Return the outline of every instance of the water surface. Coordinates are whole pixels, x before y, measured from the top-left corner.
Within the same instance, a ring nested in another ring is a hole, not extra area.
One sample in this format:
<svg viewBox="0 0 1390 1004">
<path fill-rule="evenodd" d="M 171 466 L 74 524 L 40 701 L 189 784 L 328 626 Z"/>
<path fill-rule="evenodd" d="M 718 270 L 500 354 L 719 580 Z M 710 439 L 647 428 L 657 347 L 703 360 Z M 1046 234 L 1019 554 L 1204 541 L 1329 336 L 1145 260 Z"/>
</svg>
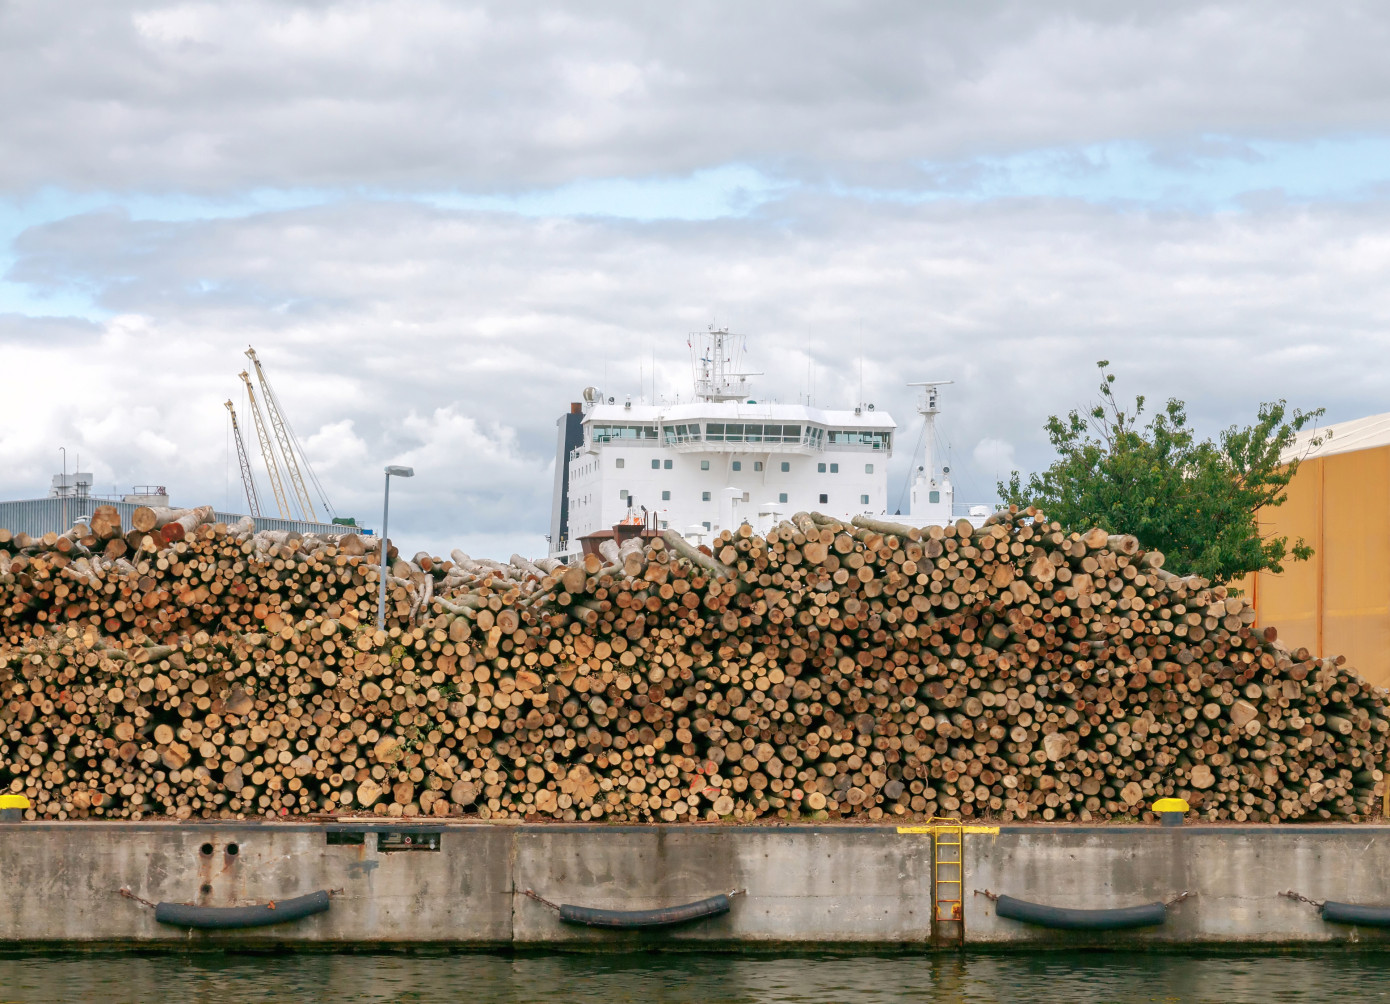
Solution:
<svg viewBox="0 0 1390 1004">
<path fill-rule="evenodd" d="M 547 1002 L 734 1004 L 738 1002 L 933 1002 L 1211 1002 L 1233 1004 L 1245 1002 L 1390 1001 L 1390 957 L 1367 952 L 1236 956 L 1089 953 L 850 956 L 756 956 L 685 954 L 583 955 L 493 954 L 398 955 L 394 954 L 53 954 L 0 957 L 0 1001 L 162 1001 L 227 1002 L 298 1001 L 387 1002 L 392 1001 Z"/>
</svg>

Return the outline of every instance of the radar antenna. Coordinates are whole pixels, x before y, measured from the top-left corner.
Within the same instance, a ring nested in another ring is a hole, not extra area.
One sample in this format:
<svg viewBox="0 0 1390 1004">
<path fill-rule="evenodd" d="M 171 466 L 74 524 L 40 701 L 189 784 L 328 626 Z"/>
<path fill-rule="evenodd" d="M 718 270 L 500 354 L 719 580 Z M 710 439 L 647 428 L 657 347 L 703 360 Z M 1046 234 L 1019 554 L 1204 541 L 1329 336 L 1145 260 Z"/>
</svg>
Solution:
<svg viewBox="0 0 1390 1004">
<path fill-rule="evenodd" d="M 695 392 L 697 399 L 712 402 L 742 400 L 748 392 L 747 377 L 763 375 L 759 372 L 739 370 L 746 343 L 746 336 L 731 333 L 727 327 L 717 328 L 711 325 L 706 332 L 691 333 L 689 342 L 698 355 L 694 360 L 695 378 Z M 698 338 L 698 349 L 694 342 Z"/>
<path fill-rule="evenodd" d="M 922 396 L 917 405 L 918 413 L 923 416 L 924 424 L 925 453 L 923 467 L 929 480 L 935 477 L 934 458 L 935 433 L 934 428 L 935 419 L 939 412 L 937 387 L 953 384 L 951 380 L 911 382 L 906 386 L 923 388 Z"/>
</svg>

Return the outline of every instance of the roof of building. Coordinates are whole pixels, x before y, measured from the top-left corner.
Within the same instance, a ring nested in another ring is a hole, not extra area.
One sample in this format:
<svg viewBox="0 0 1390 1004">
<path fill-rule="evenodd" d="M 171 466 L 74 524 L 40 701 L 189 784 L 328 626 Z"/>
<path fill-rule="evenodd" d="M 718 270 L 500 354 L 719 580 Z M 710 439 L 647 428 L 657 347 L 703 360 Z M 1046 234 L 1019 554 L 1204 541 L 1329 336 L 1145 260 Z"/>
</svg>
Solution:
<svg viewBox="0 0 1390 1004">
<path fill-rule="evenodd" d="M 864 410 L 857 414 L 852 410 L 828 410 L 792 404 L 726 401 L 671 404 L 605 404 L 593 406 L 585 416 L 585 422 L 615 424 L 673 422 L 710 419 L 799 421 L 833 428 L 893 430 L 897 425 L 887 412 Z"/>
<path fill-rule="evenodd" d="M 1310 459 L 1390 445 L 1390 412 L 1311 429 L 1306 429 L 1299 433 L 1294 443 L 1284 454 L 1285 459 Z M 1316 437 L 1323 440 L 1318 446 L 1309 446 Z"/>
</svg>

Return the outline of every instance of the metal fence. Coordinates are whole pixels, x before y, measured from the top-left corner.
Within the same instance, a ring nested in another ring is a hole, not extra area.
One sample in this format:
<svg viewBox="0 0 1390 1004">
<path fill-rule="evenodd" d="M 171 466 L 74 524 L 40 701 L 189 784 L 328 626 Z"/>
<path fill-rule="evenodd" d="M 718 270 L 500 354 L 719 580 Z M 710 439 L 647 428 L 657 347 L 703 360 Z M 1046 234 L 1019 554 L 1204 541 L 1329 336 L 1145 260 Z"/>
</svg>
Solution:
<svg viewBox="0 0 1390 1004">
<path fill-rule="evenodd" d="M 63 496 L 0 502 L 0 526 L 16 533 L 22 532 L 36 538 L 50 532 L 65 533 L 75 522 L 88 520 L 97 506 L 110 506 L 120 514 L 123 531 L 132 529 L 132 515 L 139 504 L 102 499 L 89 496 Z M 258 530 L 296 531 L 303 534 L 326 534 L 371 533 L 369 529 L 306 521 L 261 517 L 252 517 Z M 244 514 L 215 512 L 215 521 L 232 524 L 244 518 Z"/>
</svg>

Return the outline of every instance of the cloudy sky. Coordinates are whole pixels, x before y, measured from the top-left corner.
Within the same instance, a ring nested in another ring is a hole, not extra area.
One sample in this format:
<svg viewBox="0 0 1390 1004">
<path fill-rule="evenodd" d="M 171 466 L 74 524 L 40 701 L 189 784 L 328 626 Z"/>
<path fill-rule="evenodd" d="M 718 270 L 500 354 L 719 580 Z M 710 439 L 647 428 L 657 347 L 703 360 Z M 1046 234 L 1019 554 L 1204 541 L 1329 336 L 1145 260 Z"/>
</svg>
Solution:
<svg viewBox="0 0 1390 1004">
<path fill-rule="evenodd" d="M 990 500 L 996 478 L 1049 462 L 1042 421 L 1093 397 L 1097 358 L 1111 359 L 1124 391 L 1183 397 L 1204 432 L 1249 419 L 1262 399 L 1327 409 L 1330 422 L 1389 410 L 1390 9 L 1376 3 L 924 3 L 920 2 L 606 3 L 283 2 L 189 3 L 0 0 L 0 498 L 41 496 L 66 455 L 95 472 L 99 490 L 161 482 L 180 504 L 242 505 L 223 400 L 241 401 L 242 350 L 254 344 L 337 510 L 379 525 L 381 465 L 413 463 L 419 475 L 396 492 L 392 533 L 406 546 L 494 555 L 544 552 L 557 417 L 588 383 L 617 394 L 689 392 L 687 333 L 717 323 L 747 333 L 760 396 L 848 406 L 862 396 L 911 424 L 910 379 L 950 379 L 941 431 L 964 500 Z M 905 481 L 915 428 L 902 430 L 891 471 L 894 494 Z"/>
</svg>

